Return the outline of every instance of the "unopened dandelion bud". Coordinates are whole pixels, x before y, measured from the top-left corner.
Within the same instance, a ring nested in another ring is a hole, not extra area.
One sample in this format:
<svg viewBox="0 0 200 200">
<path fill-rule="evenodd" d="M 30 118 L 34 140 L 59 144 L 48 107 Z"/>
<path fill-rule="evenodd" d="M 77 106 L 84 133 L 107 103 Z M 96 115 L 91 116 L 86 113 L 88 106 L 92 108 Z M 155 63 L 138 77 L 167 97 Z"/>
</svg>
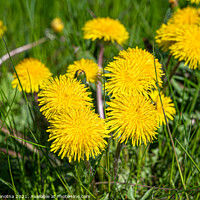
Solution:
<svg viewBox="0 0 200 200">
<path fill-rule="evenodd" d="M 86 80 L 85 82 L 89 83 L 96 83 L 98 79 L 98 75 L 100 72 L 100 71 L 97 64 L 92 60 L 88 59 L 83 59 L 76 61 L 75 60 L 73 64 L 69 65 L 67 71 L 66 75 L 71 78 L 77 78 L 77 75 L 81 75 L 81 69 L 84 72 L 86 77 L 82 77 L 87 79 Z M 78 71 L 80 74 L 77 74 Z"/>
<path fill-rule="evenodd" d="M 58 18 L 53 19 L 51 23 L 51 26 L 54 31 L 54 32 L 59 33 L 63 31 L 64 27 L 64 25 L 60 18 L 56 17 Z"/>
<path fill-rule="evenodd" d="M 86 80 L 86 73 L 82 70 L 80 69 L 76 71 L 74 78 L 75 78 L 79 81 L 80 81 L 84 84 L 86 84 L 87 80 L 86 82 L 87 78 Z"/>
<path fill-rule="evenodd" d="M 169 0 L 169 2 L 171 6 L 172 9 L 173 7 L 173 9 L 178 7 L 179 5 L 178 4 L 178 0 Z"/>
</svg>

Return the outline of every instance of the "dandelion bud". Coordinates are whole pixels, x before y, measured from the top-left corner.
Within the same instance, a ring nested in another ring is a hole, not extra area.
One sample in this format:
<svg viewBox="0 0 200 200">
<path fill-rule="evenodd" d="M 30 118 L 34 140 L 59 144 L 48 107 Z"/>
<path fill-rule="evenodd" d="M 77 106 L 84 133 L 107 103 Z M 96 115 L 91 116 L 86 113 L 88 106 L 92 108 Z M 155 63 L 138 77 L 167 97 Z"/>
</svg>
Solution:
<svg viewBox="0 0 200 200">
<path fill-rule="evenodd" d="M 178 6 L 178 0 L 169 0 L 169 2 L 172 8 L 177 8 Z"/>
<path fill-rule="evenodd" d="M 77 78 L 75 79 L 79 80 L 84 84 L 86 84 L 86 73 L 82 70 L 80 69 L 76 71 L 74 78 Z"/>
<path fill-rule="evenodd" d="M 64 27 L 64 25 L 60 18 L 54 18 L 51 23 L 51 26 L 54 31 L 54 32 L 58 33 L 62 32 L 62 31 Z"/>
</svg>

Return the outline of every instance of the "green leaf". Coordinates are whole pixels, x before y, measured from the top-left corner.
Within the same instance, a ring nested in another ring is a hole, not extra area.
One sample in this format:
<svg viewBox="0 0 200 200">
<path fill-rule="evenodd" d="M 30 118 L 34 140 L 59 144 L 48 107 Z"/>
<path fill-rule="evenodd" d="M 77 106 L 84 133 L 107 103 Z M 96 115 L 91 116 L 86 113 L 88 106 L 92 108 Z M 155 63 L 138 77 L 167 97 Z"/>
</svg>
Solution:
<svg viewBox="0 0 200 200">
<path fill-rule="evenodd" d="M 135 200 L 134 193 L 132 186 L 130 186 L 127 194 L 128 199 Z"/>
<path fill-rule="evenodd" d="M 153 192 L 154 188 L 155 187 L 152 188 L 145 193 L 144 196 L 140 199 L 143 200 L 149 199 Z"/>
<path fill-rule="evenodd" d="M 8 187 L 14 191 L 12 184 L 10 184 L 10 183 L 6 181 L 1 178 L 0 177 L 0 181 L 4 184 L 8 186 Z"/>
<path fill-rule="evenodd" d="M 109 194 L 108 193 L 104 195 L 100 200 L 108 200 L 109 198 Z"/>
</svg>

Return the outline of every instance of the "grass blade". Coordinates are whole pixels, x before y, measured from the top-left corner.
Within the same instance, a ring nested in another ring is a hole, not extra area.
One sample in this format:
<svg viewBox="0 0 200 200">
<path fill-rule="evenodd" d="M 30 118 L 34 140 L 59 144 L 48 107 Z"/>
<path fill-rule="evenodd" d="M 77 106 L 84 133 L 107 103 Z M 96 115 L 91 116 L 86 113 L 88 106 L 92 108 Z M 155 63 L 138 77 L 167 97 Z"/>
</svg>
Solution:
<svg viewBox="0 0 200 200">
<path fill-rule="evenodd" d="M 200 172 L 200 169 L 190 155 L 182 145 L 176 138 L 175 139 L 182 149 L 187 155 L 192 162 L 195 166 L 198 171 Z"/>
</svg>

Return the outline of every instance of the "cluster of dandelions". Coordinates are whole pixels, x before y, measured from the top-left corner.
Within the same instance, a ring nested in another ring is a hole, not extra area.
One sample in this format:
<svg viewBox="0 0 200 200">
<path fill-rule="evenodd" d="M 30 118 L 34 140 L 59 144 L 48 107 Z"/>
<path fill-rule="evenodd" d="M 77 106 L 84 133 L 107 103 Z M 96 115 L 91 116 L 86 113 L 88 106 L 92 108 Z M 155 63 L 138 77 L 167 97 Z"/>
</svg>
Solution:
<svg viewBox="0 0 200 200">
<path fill-rule="evenodd" d="M 89 96 L 90 94 L 84 86 L 84 85 L 79 82 L 75 79 L 71 79 L 65 75 L 61 75 L 60 77 L 52 78 L 41 87 L 41 91 L 38 95 L 41 108 L 41 112 L 46 116 L 50 123 L 50 126 L 48 130 L 50 133 L 49 137 L 49 141 L 53 140 L 51 147 L 51 151 L 56 152 L 59 150 L 59 154 L 63 159 L 66 155 L 69 159 L 69 163 L 73 159 L 79 161 L 85 157 L 88 161 L 89 157 L 94 157 L 97 155 L 103 150 L 105 149 L 107 143 L 104 138 L 109 137 L 107 133 L 106 126 L 104 120 L 99 118 L 97 114 L 91 109 L 92 105 L 91 102 L 92 100 Z"/>
<path fill-rule="evenodd" d="M 88 87 L 74 77 L 79 70 L 84 72 L 86 76 L 87 86 L 91 83 L 97 83 L 101 78 L 102 71 L 94 61 L 86 59 L 79 60 L 68 66 L 66 74 L 54 78 L 46 66 L 39 61 L 31 58 L 24 60 L 16 66 L 16 70 L 17 74 L 14 75 L 13 87 L 23 88 L 24 91 L 28 93 L 33 92 L 38 93 L 38 99 L 41 113 L 45 116 L 50 125 L 47 131 L 49 133 L 49 141 L 52 141 L 51 147 L 51 151 L 55 152 L 59 151 L 61 158 L 68 157 L 70 162 L 73 160 L 89 160 L 90 157 L 95 157 L 105 150 L 107 143 L 106 138 L 113 134 L 114 139 L 119 139 L 119 142 L 126 142 L 131 139 L 133 145 L 146 144 L 156 138 L 157 130 L 165 121 L 162 106 L 168 119 L 173 119 L 175 112 L 174 105 L 169 97 L 165 97 L 161 92 L 160 96 L 157 88 L 157 84 L 162 88 L 162 73 L 161 65 L 155 57 L 150 53 L 137 47 L 121 51 L 114 61 L 109 63 L 105 69 L 107 73 L 103 75 L 106 80 L 105 92 L 111 96 L 111 101 L 107 102 L 106 114 L 107 118 L 105 120 L 100 118 L 94 111 L 92 95 Z M 128 39 L 128 33 L 125 28 L 119 21 L 108 18 L 97 18 L 87 22 L 83 28 L 85 39 L 115 42 L 122 44 Z"/>
<path fill-rule="evenodd" d="M 87 88 L 73 77 L 67 75 L 70 73 L 53 78 L 49 70 L 46 66 L 36 59 L 31 58 L 29 59 L 25 59 L 16 66 L 16 70 L 17 74 L 14 74 L 14 79 L 12 83 L 13 87 L 18 87 L 21 92 L 20 84 L 25 92 L 29 93 L 32 92 L 38 92 L 40 110 L 49 122 L 50 126 L 47 132 L 50 132 L 49 141 L 53 140 L 51 147 L 51 151 L 56 152 L 59 150 L 59 154 L 63 159 L 66 155 L 70 160 L 78 160 L 86 158 L 87 160 L 91 157 L 95 157 L 105 149 L 107 143 L 105 138 L 109 137 L 104 120 L 99 118 L 97 114 L 92 109 L 92 102 L 91 93 L 87 91 Z M 74 75 L 74 70 L 81 68 L 83 63 L 86 63 L 89 69 L 93 67 L 93 72 L 94 72 L 90 78 L 92 82 L 97 78 L 98 70 L 98 66 L 92 61 L 82 59 L 82 60 L 75 62 L 69 69 Z"/>
<path fill-rule="evenodd" d="M 111 102 L 106 102 L 109 106 L 107 109 L 107 122 L 111 131 L 115 131 L 114 136 L 119 139 L 120 142 L 126 142 L 130 138 L 132 141 L 133 146 L 140 145 L 142 141 L 146 144 L 153 141 L 156 136 L 158 127 L 162 125 L 165 121 L 161 103 L 162 101 L 165 112 L 168 118 L 172 119 L 176 112 L 175 113 L 174 105 L 169 97 L 165 97 L 162 93 L 160 102 L 159 93 L 156 86 L 156 82 L 162 88 L 162 82 L 161 78 L 163 74 L 160 63 L 155 59 L 153 55 L 146 51 L 137 47 L 135 48 L 128 48 L 128 50 L 121 51 L 118 57 L 115 57 L 115 61 L 109 63 L 105 69 L 108 73 L 104 76 L 108 78 L 106 84 L 106 91 L 112 96 Z"/>
<path fill-rule="evenodd" d="M 154 56 L 146 51 L 137 47 L 135 48 L 130 48 L 126 51 L 121 51 L 115 61 L 109 63 L 105 69 L 108 73 L 104 75 L 107 79 L 105 91 L 112 97 L 111 102 L 107 102 L 108 106 L 107 111 L 107 117 L 106 122 L 109 128 L 109 132 L 115 136 L 114 138 L 119 138 L 120 142 L 126 142 L 130 137 L 133 145 L 138 144 L 150 142 L 155 138 L 157 128 L 165 122 L 165 121 L 158 92 L 152 90 L 158 89 L 156 88 L 156 81 L 161 88 L 162 86 L 161 76 L 163 75 L 160 62 L 156 59 L 154 64 Z M 128 34 L 123 25 L 119 24 L 119 21 L 116 21 L 109 18 L 97 18 L 87 22 L 83 28 L 84 32 L 84 38 L 93 40 L 97 39 L 107 41 L 116 42 L 120 44 L 124 43 L 128 38 Z M 171 102 L 170 98 L 161 95 L 162 100 L 169 113 L 167 116 L 172 119 L 175 114 L 174 104 Z M 154 98 L 152 101 L 151 97 L 154 93 Z M 156 65 L 157 70 L 154 69 Z M 157 99 L 155 96 L 156 93 Z M 152 91 L 152 93 L 148 92 Z"/>
<path fill-rule="evenodd" d="M 200 66 L 200 19 L 199 10 L 198 8 L 190 7 L 185 7 L 187 8 L 179 9 L 177 10 L 168 21 L 167 24 L 162 24 L 160 28 L 157 30 L 155 39 L 158 45 L 159 46 L 165 51 L 169 51 L 171 55 L 172 55 L 177 59 L 180 61 L 185 61 L 185 65 L 189 64 L 189 68 L 195 69 Z M 190 2 L 196 3 L 194 2 L 199 3 L 199 1 L 194 1 L 194 0 Z"/>
</svg>

